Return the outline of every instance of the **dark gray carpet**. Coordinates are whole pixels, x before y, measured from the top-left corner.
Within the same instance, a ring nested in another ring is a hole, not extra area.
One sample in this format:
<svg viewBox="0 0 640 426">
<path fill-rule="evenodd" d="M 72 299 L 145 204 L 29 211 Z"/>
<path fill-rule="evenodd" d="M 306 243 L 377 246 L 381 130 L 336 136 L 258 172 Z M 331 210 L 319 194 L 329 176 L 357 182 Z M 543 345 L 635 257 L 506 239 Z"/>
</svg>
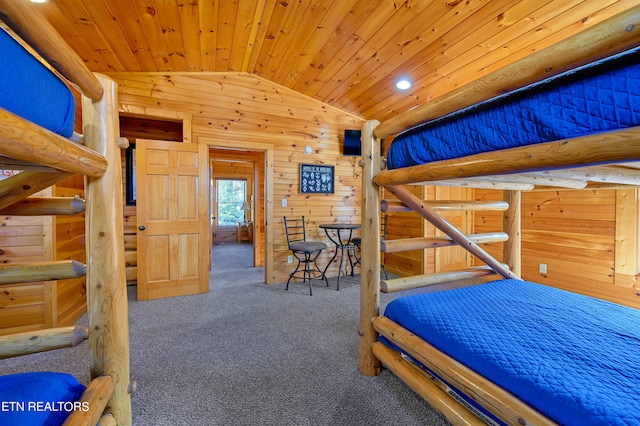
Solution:
<svg viewBox="0 0 640 426">
<path fill-rule="evenodd" d="M 208 294 L 142 302 L 130 301 L 131 377 L 138 382 L 138 390 L 132 397 L 134 425 L 447 425 L 446 421 L 387 370 L 376 377 L 364 377 L 357 371 L 358 355 L 359 277 L 341 278 L 340 292 L 335 290 L 335 279 L 330 280 L 331 288 L 326 288 L 324 282 L 314 282 L 314 295 L 309 297 L 307 284 L 295 283 L 286 292 L 284 284 L 266 286 L 262 281 L 263 269 L 237 267 L 230 261 L 223 267 L 214 261 L 211 290 Z M 88 380 L 86 343 L 80 347 L 0 361 L 0 368 L 4 374 L 20 371 L 50 369 L 70 372 L 83 382 Z M 214 259 L 220 246 L 213 246 Z M 239 257 L 219 252 L 219 256 Z"/>
</svg>

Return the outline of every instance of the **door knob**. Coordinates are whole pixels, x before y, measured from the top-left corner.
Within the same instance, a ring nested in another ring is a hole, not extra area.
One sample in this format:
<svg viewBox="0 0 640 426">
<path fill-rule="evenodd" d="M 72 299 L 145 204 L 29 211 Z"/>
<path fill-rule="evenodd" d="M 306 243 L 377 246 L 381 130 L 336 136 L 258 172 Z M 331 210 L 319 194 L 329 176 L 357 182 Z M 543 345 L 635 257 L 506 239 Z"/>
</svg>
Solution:
<svg viewBox="0 0 640 426">
<path fill-rule="evenodd" d="M 147 228 L 143 225 L 141 225 L 140 227 L 139 225 L 139 230 L 143 231 Z"/>
</svg>

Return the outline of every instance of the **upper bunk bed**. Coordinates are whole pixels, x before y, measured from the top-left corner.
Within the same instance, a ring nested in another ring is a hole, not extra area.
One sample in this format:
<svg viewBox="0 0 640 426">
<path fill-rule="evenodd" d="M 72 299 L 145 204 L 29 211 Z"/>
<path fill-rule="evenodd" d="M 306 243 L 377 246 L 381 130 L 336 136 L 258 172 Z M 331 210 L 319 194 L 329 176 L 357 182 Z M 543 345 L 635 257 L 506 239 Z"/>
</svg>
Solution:
<svg viewBox="0 0 640 426">
<path fill-rule="evenodd" d="M 470 83 L 436 98 L 374 127 L 373 134 L 376 138 L 398 141 L 394 146 L 389 169 L 403 168 L 403 172 L 386 170 L 375 176 L 378 184 L 398 184 L 480 177 L 543 171 L 549 176 L 552 170 L 635 161 L 629 156 L 637 131 L 637 113 L 629 102 L 637 98 L 637 78 L 634 74 L 637 64 L 637 29 L 632 22 L 635 13 L 632 9 L 571 38 L 539 51 Z M 597 97 L 599 90 L 586 84 L 606 84 L 607 75 L 598 80 L 598 71 L 607 70 L 612 65 L 619 69 L 608 74 L 608 78 L 622 78 L 630 93 L 617 92 L 620 81 L 608 81 L 617 100 L 630 100 L 616 106 L 625 117 L 605 117 L 612 112 Z M 458 142 L 447 133 L 447 126 L 456 126 L 456 116 L 475 121 Z M 430 129 L 433 135 L 440 131 L 440 146 L 418 148 L 421 129 Z M 526 117 L 529 123 L 520 125 L 514 134 L 520 138 L 512 142 L 500 136 L 513 131 L 512 124 L 525 118 L 522 102 L 528 102 L 535 115 Z M 571 81 L 575 85 L 564 90 L 582 90 L 583 96 L 569 100 L 551 90 L 563 88 L 563 83 Z M 491 129 L 492 115 L 501 110 L 506 113 L 510 107 L 512 113 Z M 559 146 L 564 146 L 561 155 L 546 154 Z M 575 179 L 589 181 L 589 175 L 578 175 Z M 600 147 L 604 142 L 608 145 L 606 150 L 591 148 Z M 594 123 L 598 116 L 604 117 L 604 122 Z M 482 158 L 473 155 L 491 151 Z M 460 149 L 454 152 L 451 143 Z M 526 149 L 507 148 L 526 146 Z M 561 119 L 567 120 L 558 127 Z M 483 137 L 476 143 L 476 136 Z M 580 110 L 586 106 L 590 111 Z"/>
<path fill-rule="evenodd" d="M 129 378 L 129 349 L 127 304 L 122 217 L 121 155 L 118 140 L 117 86 L 108 78 L 93 74 L 34 7 L 25 2 L 2 0 L 0 4 L 0 47 L 0 164 L 2 169 L 15 171 L 12 176 L 0 181 L 0 212 L 9 215 L 57 215 L 78 213 L 72 202 L 54 198 L 31 197 L 36 193 L 75 174 L 85 175 L 86 266 L 74 261 L 37 262 L 30 264 L 3 264 L 0 268 L 0 285 L 62 279 L 86 275 L 88 327 L 72 326 L 0 336 L 0 359 L 72 346 L 89 339 L 91 382 L 85 386 L 66 374 L 49 372 L 27 373 L 0 377 L 0 400 L 12 401 L 14 409 L 0 413 L 0 424 L 97 424 L 131 424 L 130 393 L 134 388 Z M 73 133 L 75 103 L 72 86 L 82 94 L 83 135 Z M 30 404 L 54 404 L 55 409 L 30 409 Z"/>
<path fill-rule="evenodd" d="M 367 121 L 362 130 L 363 167 L 360 371 L 366 375 L 378 374 L 382 363 L 455 424 L 632 424 L 640 422 L 638 385 L 640 315 L 636 309 L 520 280 L 520 188 L 637 188 L 640 184 L 640 99 L 636 80 L 640 66 L 640 9 L 639 5 L 610 19 L 385 122 Z M 506 188 L 505 203 L 466 203 L 469 208 L 504 211 L 503 256 L 499 261 L 482 248 L 480 238 L 463 234 L 438 213 L 456 206 L 420 199 L 405 185 L 453 185 L 485 187 L 498 182 Z M 465 270 L 380 281 L 380 251 L 416 250 L 450 245 L 458 244 L 487 265 Z M 447 237 L 379 241 L 380 211 L 415 211 Z M 380 293 L 417 289 L 437 284 L 452 283 L 471 278 L 476 285 L 433 292 L 429 290 L 392 301 L 380 316 Z M 391 140 L 387 161 L 379 161 L 381 140 Z M 380 202 L 380 186 L 396 197 L 400 202 Z M 608 81 L 608 94 L 593 84 Z M 488 276 L 502 278 L 484 284 Z M 569 124 L 559 124 L 559 118 L 567 118 Z M 522 138 L 513 142 L 513 134 Z M 567 98 L 566 94 L 583 96 Z"/>
</svg>

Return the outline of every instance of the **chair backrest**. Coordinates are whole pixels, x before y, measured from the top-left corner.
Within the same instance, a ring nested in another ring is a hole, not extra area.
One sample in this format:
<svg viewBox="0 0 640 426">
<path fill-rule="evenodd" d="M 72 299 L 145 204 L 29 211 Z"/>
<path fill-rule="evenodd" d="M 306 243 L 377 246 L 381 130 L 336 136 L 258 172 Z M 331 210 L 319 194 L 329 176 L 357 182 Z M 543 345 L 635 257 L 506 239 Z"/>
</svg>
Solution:
<svg viewBox="0 0 640 426">
<path fill-rule="evenodd" d="M 289 219 L 285 216 L 284 219 L 284 223 L 287 241 L 289 250 L 291 248 L 291 244 L 295 242 L 306 241 L 306 237 L 305 220 L 303 215 L 301 218 Z"/>
</svg>

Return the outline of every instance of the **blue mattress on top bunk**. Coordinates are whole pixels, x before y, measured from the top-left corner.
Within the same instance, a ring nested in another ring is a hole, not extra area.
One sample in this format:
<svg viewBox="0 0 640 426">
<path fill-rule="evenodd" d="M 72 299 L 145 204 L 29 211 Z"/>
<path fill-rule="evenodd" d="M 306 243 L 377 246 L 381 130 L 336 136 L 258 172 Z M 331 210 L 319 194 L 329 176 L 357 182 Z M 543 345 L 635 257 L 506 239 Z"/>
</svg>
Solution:
<svg viewBox="0 0 640 426">
<path fill-rule="evenodd" d="M 385 311 L 386 316 L 445 353 L 508 391 L 555 422 L 566 425 L 640 425 L 640 311 L 608 302 L 529 282 L 514 280 L 501 280 L 469 287 L 403 297 L 390 302 Z"/>
<path fill-rule="evenodd" d="M 577 137 L 595 133 L 640 125 L 640 50 L 635 49 L 617 56 L 529 87 L 416 127 L 398 135 L 391 143 L 387 158 L 388 168 L 393 169 L 538 143 Z"/>
<path fill-rule="evenodd" d="M 0 107 L 62 136 L 68 138 L 73 134 L 74 118 L 74 98 L 68 87 L 51 71 L 34 57 L 12 37 L 5 30 L 0 30 Z"/>
</svg>

